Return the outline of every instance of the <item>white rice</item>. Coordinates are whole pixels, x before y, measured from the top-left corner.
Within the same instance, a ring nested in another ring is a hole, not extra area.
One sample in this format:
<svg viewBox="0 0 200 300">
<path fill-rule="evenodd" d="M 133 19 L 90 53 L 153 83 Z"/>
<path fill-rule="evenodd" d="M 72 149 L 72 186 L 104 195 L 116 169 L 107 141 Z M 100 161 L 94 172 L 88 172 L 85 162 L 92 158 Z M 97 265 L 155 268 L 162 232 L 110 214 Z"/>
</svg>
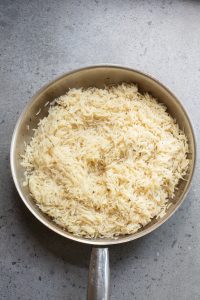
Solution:
<svg viewBox="0 0 200 300">
<path fill-rule="evenodd" d="M 186 173 L 188 165 L 188 145 L 186 136 L 179 128 L 175 121 L 166 111 L 166 107 L 162 104 L 157 102 L 151 95 L 139 93 L 136 84 L 122 84 L 102 89 L 93 88 L 85 89 L 72 89 L 66 94 L 57 99 L 55 105 L 49 108 L 49 115 L 41 120 L 30 143 L 26 148 L 22 163 L 26 170 L 26 179 L 33 197 L 40 209 L 51 217 L 59 225 L 75 235 L 91 238 L 98 237 L 115 237 L 121 235 L 134 233 L 150 222 L 152 218 L 164 215 L 179 181 Z"/>
</svg>

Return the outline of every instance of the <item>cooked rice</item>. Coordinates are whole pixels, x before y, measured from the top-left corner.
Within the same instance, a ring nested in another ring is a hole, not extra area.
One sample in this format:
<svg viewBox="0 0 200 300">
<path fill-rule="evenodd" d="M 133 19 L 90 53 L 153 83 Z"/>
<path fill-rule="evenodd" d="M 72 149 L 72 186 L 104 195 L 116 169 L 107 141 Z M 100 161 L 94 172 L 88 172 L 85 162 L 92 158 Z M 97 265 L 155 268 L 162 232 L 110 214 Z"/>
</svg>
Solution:
<svg viewBox="0 0 200 300">
<path fill-rule="evenodd" d="M 30 143 L 26 148 L 22 163 L 26 170 L 25 175 L 31 193 L 35 201 L 41 210 L 52 218 L 58 225 L 77 236 L 83 236 L 88 238 L 101 237 L 115 237 L 121 235 L 134 233 L 147 224 L 155 217 L 162 216 L 174 195 L 175 188 L 186 173 L 188 165 L 188 145 L 186 136 L 179 128 L 174 119 L 168 114 L 164 105 L 156 101 L 151 95 L 139 93 L 136 84 L 122 84 L 102 89 L 95 88 L 81 89 L 72 89 L 66 94 L 57 99 L 55 105 L 50 107 L 48 116 L 40 120 L 39 124 Z"/>
</svg>

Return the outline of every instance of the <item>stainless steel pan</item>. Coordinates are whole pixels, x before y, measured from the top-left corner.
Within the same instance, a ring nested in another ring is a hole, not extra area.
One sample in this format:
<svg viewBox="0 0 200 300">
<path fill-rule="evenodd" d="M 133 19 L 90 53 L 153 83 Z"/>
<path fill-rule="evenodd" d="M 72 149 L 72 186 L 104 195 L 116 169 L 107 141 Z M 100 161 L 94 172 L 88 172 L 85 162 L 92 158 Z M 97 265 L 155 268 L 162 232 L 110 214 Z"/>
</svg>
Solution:
<svg viewBox="0 0 200 300">
<path fill-rule="evenodd" d="M 108 246 L 110 245 L 128 242 L 141 237 L 149 233 L 157 228 L 167 220 L 176 210 L 184 200 L 189 189 L 193 175 L 195 166 L 196 151 L 195 138 L 191 123 L 185 110 L 176 97 L 162 84 L 155 79 L 146 74 L 129 68 L 118 66 L 102 65 L 104 66 L 93 66 L 73 71 L 63 75 L 45 86 L 37 92 L 26 106 L 17 123 L 13 134 L 11 146 L 10 157 L 12 175 L 17 189 L 24 203 L 37 219 L 49 228 L 59 234 L 69 239 L 94 246 L 92 250 L 89 273 L 88 296 L 89 300 L 109 299 L 109 257 Z M 20 159 L 19 154 L 24 153 L 24 142 L 28 143 L 33 135 L 32 129 L 37 127 L 38 121 L 47 114 L 49 103 L 59 96 L 65 93 L 69 88 L 78 87 L 85 87 L 95 86 L 100 88 L 110 84 L 116 84 L 121 82 L 133 82 L 138 84 L 139 89 L 143 92 L 149 92 L 155 97 L 167 106 L 169 112 L 177 121 L 181 129 L 183 129 L 187 136 L 189 141 L 189 155 L 190 163 L 186 180 L 180 182 L 174 198 L 170 200 L 172 204 L 168 210 L 165 216 L 160 219 L 153 219 L 151 223 L 138 232 L 132 235 L 121 236 L 116 239 L 88 239 L 74 236 L 61 228 L 54 223 L 44 214 L 38 209 L 30 195 L 28 187 L 23 187 L 24 174 L 24 170 L 20 164 Z"/>
</svg>

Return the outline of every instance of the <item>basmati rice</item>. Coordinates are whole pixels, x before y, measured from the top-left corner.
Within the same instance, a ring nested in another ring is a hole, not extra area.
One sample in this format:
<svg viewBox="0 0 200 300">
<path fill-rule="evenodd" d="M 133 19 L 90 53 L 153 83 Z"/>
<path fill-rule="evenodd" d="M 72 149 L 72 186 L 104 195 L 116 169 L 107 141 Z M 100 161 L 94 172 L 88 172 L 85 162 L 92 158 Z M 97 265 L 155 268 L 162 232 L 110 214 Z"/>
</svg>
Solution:
<svg viewBox="0 0 200 300">
<path fill-rule="evenodd" d="M 123 84 L 102 89 L 95 88 L 81 89 L 72 89 L 66 94 L 57 99 L 54 106 L 50 106 L 48 116 L 41 119 L 30 143 L 26 148 L 22 163 L 26 170 L 25 175 L 32 196 L 41 210 L 52 218 L 58 225 L 77 236 L 81 236 L 89 238 L 105 237 L 112 238 L 121 235 L 134 233 L 147 224 L 154 218 L 164 214 L 170 198 L 173 198 L 175 189 L 179 181 L 186 173 L 189 162 L 187 158 L 188 148 L 187 138 L 173 119 L 166 111 L 166 107 L 155 99 L 148 93 L 144 94 L 139 93 L 136 84 Z"/>
</svg>

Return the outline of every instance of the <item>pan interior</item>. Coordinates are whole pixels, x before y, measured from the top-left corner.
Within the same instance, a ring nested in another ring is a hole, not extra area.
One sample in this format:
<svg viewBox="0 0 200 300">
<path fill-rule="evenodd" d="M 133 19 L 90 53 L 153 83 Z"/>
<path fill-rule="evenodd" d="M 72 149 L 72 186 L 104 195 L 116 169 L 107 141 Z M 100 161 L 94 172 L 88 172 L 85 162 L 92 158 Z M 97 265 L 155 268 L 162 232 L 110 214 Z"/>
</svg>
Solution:
<svg viewBox="0 0 200 300">
<path fill-rule="evenodd" d="M 195 163 L 195 142 L 194 135 L 190 121 L 183 107 L 172 93 L 165 87 L 157 81 L 149 76 L 140 72 L 128 68 L 113 66 L 98 66 L 94 67 L 90 67 L 78 70 L 64 75 L 47 85 L 38 92 L 26 106 L 19 119 L 14 132 L 11 147 L 11 168 L 15 184 L 22 199 L 31 212 L 45 225 L 54 231 L 63 236 L 79 242 L 98 245 L 104 245 L 121 243 L 136 239 L 150 232 L 155 229 L 167 220 L 179 206 L 185 198 L 192 179 Z M 42 213 L 36 205 L 30 195 L 28 187 L 23 187 L 24 175 L 24 169 L 20 163 L 20 154 L 24 154 L 24 142 L 28 144 L 33 134 L 33 129 L 36 128 L 40 119 L 47 115 L 48 111 L 49 105 L 54 99 L 66 93 L 70 88 L 89 87 L 96 86 L 94 87 L 102 88 L 106 85 L 123 83 L 121 82 L 135 83 L 138 85 L 140 92 L 149 92 L 156 98 L 167 106 L 168 111 L 177 122 L 188 138 L 189 144 L 189 155 L 190 162 L 187 175 L 185 180 L 180 181 L 174 198 L 170 200 L 172 204 L 167 211 L 166 215 L 160 219 L 153 219 L 149 224 L 133 235 L 121 236 L 115 239 L 88 239 L 74 236 L 58 226 L 47 216 Z"/>
</svg>

